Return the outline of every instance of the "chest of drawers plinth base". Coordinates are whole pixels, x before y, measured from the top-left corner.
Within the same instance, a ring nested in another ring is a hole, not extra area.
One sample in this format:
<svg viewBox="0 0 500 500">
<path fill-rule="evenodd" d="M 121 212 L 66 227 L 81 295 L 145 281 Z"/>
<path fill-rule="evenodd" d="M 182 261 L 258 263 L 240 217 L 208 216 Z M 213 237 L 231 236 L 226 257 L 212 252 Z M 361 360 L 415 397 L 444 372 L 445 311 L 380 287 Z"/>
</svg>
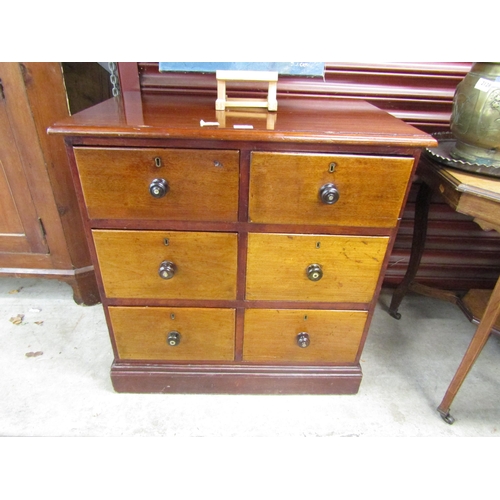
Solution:
<svg viewBox="0 0 500 500">
<path fill-rule="evenodd" d="M 361 366 L 312 366 L 297 367 L 275 366 L 207 365 L 178 365 L 124 364 L 114 362 L 111 369 L 111 377 L 114 389 L 118 392 L 145 393 L 179 393 L 194 394 L 198 393 L 231 394 L 357 394 L 362 378 Z"/>
<path fill-rule="evenodd" d="M 101 294 L 114 355 L 110 376 L 116 392 L 251 394 L 356 394 L 362 381 L 361 356 L 421 147 L 434 146 L 434 138 L 362 101 L 283 99 L 272 120 L 265 119 L 269 112 L 227 111 L 216 117 L 212 98 L 143 94 L 140 99 L 111 99 L 52 127 L 51 132 L 65 135 L 73 176 Z M 200 128 L 200 119 L 224 123 L 221 127 Z M 242 120 L 254 128 L 233 129 Z"/>
</svg>

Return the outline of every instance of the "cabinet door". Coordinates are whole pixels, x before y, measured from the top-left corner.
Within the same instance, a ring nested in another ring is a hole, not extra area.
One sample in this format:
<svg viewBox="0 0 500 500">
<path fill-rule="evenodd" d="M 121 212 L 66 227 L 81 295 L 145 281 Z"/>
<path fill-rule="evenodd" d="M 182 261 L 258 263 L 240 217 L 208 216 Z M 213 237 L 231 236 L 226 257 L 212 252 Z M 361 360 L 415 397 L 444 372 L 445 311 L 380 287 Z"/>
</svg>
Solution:
<svg viewBox="0 0 500 500">
<path fill-rule="evenodd" d="M 19 153 L 11 126 L 3 92 L 0 87 L 0 252 L 13 253 L 48 253 L 48 248 L 45 241 L 41 224 L 30 193 L 30 188 Z"/>
</svg>

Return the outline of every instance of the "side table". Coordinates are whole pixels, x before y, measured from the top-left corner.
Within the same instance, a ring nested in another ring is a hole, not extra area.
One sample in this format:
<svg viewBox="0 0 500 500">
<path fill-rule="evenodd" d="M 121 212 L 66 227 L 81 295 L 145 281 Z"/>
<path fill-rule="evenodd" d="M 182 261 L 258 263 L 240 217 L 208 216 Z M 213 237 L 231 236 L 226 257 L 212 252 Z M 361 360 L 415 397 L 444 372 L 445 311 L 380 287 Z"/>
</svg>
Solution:
<svg viewBox="0 0 500 500">
<path fill-rule="evenodd" d="M 416 200 L 414 229 L 411 253 L 407 271 L 402 281 L 395 290 L 389 308 L 389 314 L 397 319 L 401 318 L 398 308 L 407 292 L 411 291 L 451 302 L 460 307 L 470 321 L 479 325 L 438 409 L 445 422 L 452 424 L 455 420 L 450 414 L 450 407 L 458 391 L 489 337 L 491 333 L 500 333 L 500 277 L 491 293 L 489 290 L 471 290 L 464 295 L 437 289 L 417 283 L 416 277 L 425 245 L 429 207 L 433 192 L 439 192 L 448 205 L 459 213 L 473 217 L 475 222 L 483 229 L 500 231 L 500 179 L 470 173 L 447 167 L 435 159 L 426 150 L 420 161 L 418 173 L 422 182 Z"/>
</svg>

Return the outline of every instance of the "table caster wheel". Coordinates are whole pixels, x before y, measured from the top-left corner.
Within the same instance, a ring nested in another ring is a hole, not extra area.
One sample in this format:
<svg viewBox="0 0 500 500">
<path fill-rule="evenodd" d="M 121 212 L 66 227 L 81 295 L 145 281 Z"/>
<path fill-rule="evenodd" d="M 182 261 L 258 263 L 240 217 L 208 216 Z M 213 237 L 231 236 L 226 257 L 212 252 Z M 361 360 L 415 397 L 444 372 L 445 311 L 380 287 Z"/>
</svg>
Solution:
<svg viewBox="0 0 500 500">
<path fill-rule="evenodd" d="M 399 320 L 401 319 L 401 314 L 399 312 L 395 311 L 389 311 L 390 316 L 391 316 L 396 319 Z"/>
<path fill-rule="evenodd" d="M 450 415 L 449 411 L 445 413 L 438 410 L 441 416 L 441 417 L 447 424 L 452 425 L 455 421 L 455 419 Z"/>
</svg>

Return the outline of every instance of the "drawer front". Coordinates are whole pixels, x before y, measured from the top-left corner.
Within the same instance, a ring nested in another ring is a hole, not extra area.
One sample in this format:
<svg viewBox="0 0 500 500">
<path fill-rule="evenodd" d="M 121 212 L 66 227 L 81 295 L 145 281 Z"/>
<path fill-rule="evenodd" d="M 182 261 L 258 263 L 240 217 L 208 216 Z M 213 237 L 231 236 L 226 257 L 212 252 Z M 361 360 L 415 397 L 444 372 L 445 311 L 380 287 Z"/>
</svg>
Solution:
<svg viewBox="0 0 500 500">
<path fill-rule="evenodd" d="M 259 223 L 272 223 L 365 226 L 374 227 L 394 227 L 397 223 L 413 164 L 413 158 L 280 153 L 254 152 L 251 159 L 249 213 L 249 221 Z"/>
<path fill-rule="evenodd" d="M 92 232 L 106 295 L 110 297 L 135 298 L 225 299 L 231 300 L 236 297 L 237 254 L 237 235 L 232 233 L 157 231 L 92 230 Z"/>
<path fill-rule="evenodd" d="M 348 302 L 371 302 L 389 241 L 389 237 L 372 237 L 350 236 L 275 234 L 249 233 L 248 242 L 246 298 L 250 300 L 280 300 L 303 301 Z"/>
<path fill-rule="evenodd" d="M 217 150 L 146 149 L 82 148 L 76 147 L 74 150 L 89 219 L 148 219 L 236 221 L 238 210 L 239 151 Z M 156 179 L 166 181 L 167 189 L 151 187 L 152 191 L 159 196 L 166 192 L 162 197 L 157 198 L 151 194 L 150 187 Z"/>
<path fill-rule="evenodd" d="M 120 359 L 177 360 L 234 360 L 235 311 L 231 309 L 175 308 L 147 307 L 109 307 L 109 312 L 117 348 Z"/>
<path fill-rule="evenodd" d="M 243 356 L 244 361 L 271 362 L 275 361 L 306 362 L 354 362 L 357 354 L 367 318 L 367 312 L 363 311 L 285 310 L 250 309 L 245 312 Z"/>
</svg>

